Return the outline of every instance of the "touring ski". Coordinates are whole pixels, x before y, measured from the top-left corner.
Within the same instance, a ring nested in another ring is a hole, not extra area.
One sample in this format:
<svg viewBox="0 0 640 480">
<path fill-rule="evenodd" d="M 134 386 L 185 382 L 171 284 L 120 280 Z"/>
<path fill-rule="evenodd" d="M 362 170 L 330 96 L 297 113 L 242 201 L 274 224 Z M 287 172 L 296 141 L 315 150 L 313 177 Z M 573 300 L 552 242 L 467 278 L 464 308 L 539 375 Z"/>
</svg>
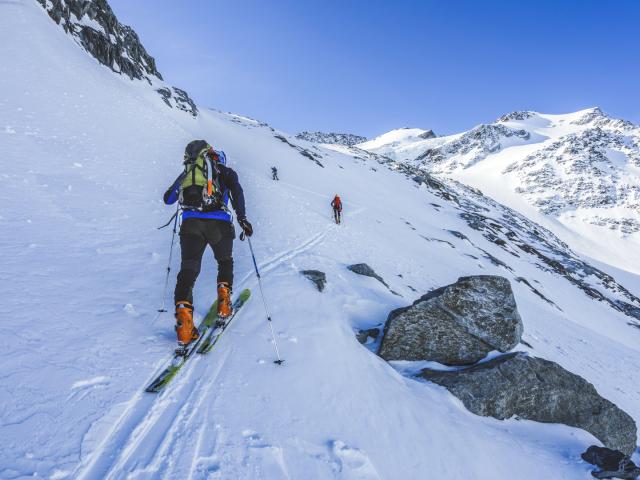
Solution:
<svg viewBox="0 0 640 480">
<path fill-rule="evenodd" d="M 215 326 L 220 320 L 217 314 L 217 299 L 212 305 L 207 314 L 197 327 L 201 337 L 186 346 L 184 350 L 177 350 L 169 364 L 149 385 L 145 390 L 146 392 L 155 393 L 159 392 L 172 380 L 187 361 L 196 351 L 199 353 L 206 353 L 211 350 L 221 334 L 234 316 L 239 308 L 246 302 L 250 295 L 250 291 L 247 289 L 241 292 L 238 298 L 234 303 L 233 314 L 225 320 L 224 324 L 220 326 Z"/>
<path fill-rule="evenodd" d="M 213 348 L 224 331 L 228 326 L 241 308 L 249 298 L 251 293 L 249 289 L 244 289 L 239 295 L 233 304 L 233 310 L 232 315 L 224 319 L 218 319 L 213 328 L 209 329 L 203 340 L 199 344 L 197 352 L 203 354 L 208 353 Z"/>
<path fill-rule="evenodd" d="M 152 381 L 146 389 L 146 392 L 156 393 L 162 390 L 178 372 L 195 351 L 208 331 L 212 326 L 217 318 L 217 299 L 210 308 L 207 314 L 197 327 L 201 337 L 187 345 L 185 351 L 176 351 L 168 366 Z"/>
</svg>

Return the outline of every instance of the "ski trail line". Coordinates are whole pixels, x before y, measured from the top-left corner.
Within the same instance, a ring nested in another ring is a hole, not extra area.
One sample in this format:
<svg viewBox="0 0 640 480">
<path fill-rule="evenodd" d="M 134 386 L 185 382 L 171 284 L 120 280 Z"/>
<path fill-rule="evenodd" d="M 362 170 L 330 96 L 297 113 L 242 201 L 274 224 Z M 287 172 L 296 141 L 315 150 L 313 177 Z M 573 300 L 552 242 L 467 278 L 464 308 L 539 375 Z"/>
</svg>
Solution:
<svg viewBox="0 0 640 480">
<path fill-rule="evenodd" d="M 160 415 L 172 404 L 168 400 L 145 392 L 144 388 L 154 377 L 150 377 L 128 402 L 126 407 L 112 427 L 105 435 L 99 446 L 95 448 L 87 464 L 79 466 L 76 471 L 78 480 L 90 480 L 107 478 L 113 467 L 125 453 L 131 439 L 139 434 L 140 428 L 145 426 L 148 422 L 148 418 L 160 410 Z M 181 392 L 180 387 L 188 386 L 183 379 L 175 385 L 176 395 Z M 192 385 L 191 391 L 195 389 L 196 385 Z"/>
<path fill-rule="evenodd" d="M 201 419 L 202 412 L 210 398 L 218 377 L 229 357 L 234 355 L 236 349 L 232 347 L 223 351 L 219 350 L 212 372 L 205 356 L 198 366 L 198 371 L 193 374 L 204 380 L 199 388 L 194 391 L 193 399 L 180 410 L 180 415 L 172 423 L 172 427 L 165 437 L 161 439 L 161 443 L 154 458 L 155 467 L 153 471 L 166 473 L 166 478 L 186 478 L 197 455 L 197 445 L 191 440 L 195 436 L 201 439 L 207 427 L 206 422 Z"/>
<path fill-rule="evenodd" d="M 205 401 L 229 355 L 228 351 L 217 358 L 216 369 L 212 376 L 203 372 L 207 367 L 206 356 L 200 356 L 190 360 L 191 366 L 187 374 L 176 380 L 175 386 L 165 392 L 130 431 L 115 458 L 113 454 L 105 476 L 87 477 L 92 478 L 118 479 L 134 474 L 138 477 L 155 477 L 161 470 L 166 472 L 173 467 L 180 466 L 168 462 L 172 456 L 167 453 L 188 448 L 188 442 L 184 442 L 184 435 L 189 434 L 189 427 L 195 423 Z M 174 478 L 184 478 L 184 475 L 179 475 Z M 196 453 L 192 453 L 190 459 Z M 183 458 L 179 454 L 177 458 Z"/>
<path fill-rule="evenodd" d="M 272 270 L 283 262 L 294 258 L 299 255 L 308 251 L 322 242 L 328 233 L 335 231 L 340 227 L 334 223 L 331 223 L 322 231 L 310 237 L 297 246 L 291 249 L 285 250 L 272 256 L 266 260 L 258 263 L 259 268 L 261 273 L 266 273 Z M 359 208 L 348 215 L 349 218 L 356 216 L 366 210 L 366 208 Z M 249 278 L 256 272 L 250 271 L 242 277 L 241 283 L 246 283 Z"/>
</svg>

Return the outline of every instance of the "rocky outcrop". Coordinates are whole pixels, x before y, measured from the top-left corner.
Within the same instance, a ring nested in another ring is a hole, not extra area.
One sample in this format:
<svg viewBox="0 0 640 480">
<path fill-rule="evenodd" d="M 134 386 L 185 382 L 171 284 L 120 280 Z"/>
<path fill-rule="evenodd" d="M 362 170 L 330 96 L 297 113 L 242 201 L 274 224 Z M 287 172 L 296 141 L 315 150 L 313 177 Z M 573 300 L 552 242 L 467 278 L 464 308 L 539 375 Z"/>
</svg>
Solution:
<svg viewBox="0 0 640 480">
<path fill-rule="evenodd" d="M 198 110 L 196 104 L 191 99 L 185 91 L 174 87 L 169 88 L 165 87 L 156 90 L 161 96 L 163 100 L 169 107 L 178 109 L 188 113 L 195 117 L 198 115 Z"/>
<path fill-rule="evenodd" d="M 606 303 L 612 309 L 623 313 L 633 319 L 630 325 L 640 328 L 640 299 L 610 275 L 588 263 L 576 254 L 563 242 L 551 232 L 515 211 L 494 201 L 477 190 L 450 180 L 438 179 L 422 170 L 405 165 L 391 163 L 390 168 L 401 171 L 410 178 L 418 174 L 423 176 L 425 188 L 459 211 L 459 216 L 473 229 L 481 232 L 483 237 L 500 247 L 504 253 L 501 257 L 507 261 L 490 256 L 486 251 L 476 246 L 481 254 L 508 271 L 512 271 L 507 262 L 510 257 L 526 258 L 537 268 L 562 277 L 581 290 L 592 299 Z"/>
<path fill-rule="evenodd" d="M 521 160 L 512 163 L 505 168 L 504 173 L 513 173 L 520 182 L 515 191 L 522 195 L 527 201 L 545 214 L 557 216 L 564 212 L 579 209 L 606 209 L 626 207 L 633 212 L 640 201 L 640 188 L 635 177 L 629 175 L 627 170 L 619 167 L 622 158 L 635 167 L 640 166 L 640 138 L 636 138 L 627 131 L 599 126 L 591 120 L 591 126 L 579 132 L 566 135 L 542 147 Z M 640 231 L 640 223 L 631 216 L 624 218 L 595 216 L 587 218 L 590 223 L 606 226 L 611 229 L 629 233 Z"/>
<path fill-rule="evenodd" d="M 485 357 L 490 351 L 497 350 L 505 352 L 513 348 L 520 342 L 523 328 L 509 281 L 501 276 L 487 276 L 461 277 L 456 283 L 433 291 L 420 298 L 411 306 L 395 310 L 389 314 L 379 352 L 387 360 L 428 360 L 450 365 L 469 365 Z"/>
<path fill-rule="evenodd" d="M 419 138 L 424 139 L 429 139 L 436 138 L 437 136 L 434 132 L 433 130 L 428 130 L 418 135 Z"/>
<path fill-rule="evenodd" d="M 287 138 L 280 134 L 275 134 L 274 137 L 291 147 L 298 151 L 301 155 L 308 159 L 312 161 L 324 169 L 324 165 L 318 160 L 324 157 L 319 154 L 295 144 L 288 140 Z"/>
<path fill-rule="evenodd" d="M 509 113 L 502 116 L 496 121 L 498 122 L 521 121 L 534 117 L 536 115 L 535 112 L 527 111 L 516 111 Z"/>
<path fill-rule="evenodd" d="M 515 416 L 525 419 L 548 423 L 560 423 L 583 429 L 591 433 L 608 447 L 629 454 L 634 451 L 636 444 L 636 425 L 631 417 L 611 402 L 601 397 L 592 384 L 552 362 L 518 353 L 513 353 L 458 371 L 444 371 L 422 370 L 421 377 L 445 387 L 463 402 L 466 408 L 477 415 L 490 416 L 499 419 L 507 419 Z"/>
<path fill-rule="evenodd" d="M 47 12 L 53 21 L 59 25 L 94 58 L 114 72 L 125 75 L 132 79 L 145 80 L 153 85 L 155 79 L 162 81 L 162 76 L 156 66 L 155 59 L 147 53 L 136 32 L 130 27 L 120 23 L 106 0 L 37 0 Z M 196 105 L 185 91 L 174 87 L 163 87 L 156 90 L 168 106 L 188 113 L 195 117 L 199 113 Z"/>
<path fill-rule="evenodd" d="M 326 282 L 326 275 L 324 272 L 316 270 L 304 270 L 300 272 L 300 273 L 313 282 L 319 291 L 322 292 L 324 289 Z"/>
<path fill-rule="evenodd" d="M 350 147 L 360 143 L 366 142 L 367 138 L 362 136 L 346 133 L 338 133 L 312 132 L 304 131 L 297 134 L 296 138 L 308 141 L 313 143 L 328 144 L 336 144 Z"/>
<path fill-rule="evenodd" d="M 511 128 L 501 124 L 484 124 L 478 126 L 455 139 L 437 147 L 429 149 L 415 158 L 414 162 L 423 163 L 431 170 L 439 172 L 448 172 L 460 168 L 466 168 L 483 159 L 488 155 L 497 152 L 502 149 L 505 141 L 509 139 L 510 144 L 527 142 L 532 136 L 527 130 Z"/>
<path fill-rule="evenodd" d="M 163 79 L 156 67 L 154 58 L 147 53 L 134 30 L 119 22 L 106 0 L 38 0 L 55 22 L 63 27 L 65 31 L 75 37 L 86 50 L 101 63 L 116 72 L 125 74 L 131 78 L 141 79 L 151 76 Z"/>
</svg>

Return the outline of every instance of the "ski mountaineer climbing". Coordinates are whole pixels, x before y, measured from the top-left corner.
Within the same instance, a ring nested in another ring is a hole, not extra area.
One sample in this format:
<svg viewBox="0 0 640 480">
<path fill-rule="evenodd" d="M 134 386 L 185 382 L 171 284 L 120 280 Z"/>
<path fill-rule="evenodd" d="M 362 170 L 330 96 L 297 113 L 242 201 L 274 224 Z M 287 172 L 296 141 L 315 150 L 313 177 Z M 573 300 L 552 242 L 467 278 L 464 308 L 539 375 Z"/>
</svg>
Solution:
<svg viewBox="0 0 640 480">
<path fill-rule="evenodd" d="M 342 203 L 340 198 L 338 194 L 337 193 L 331 203 L 332 209 L 333 207 L 334 219 L 337 225 L 341 222 Z"/>
<path fill-rule="evenodd" d="M 271 168 L 272 172 L 272 179 L 275 180 L 279 180 L 278 176 L 278 172 L 276 167 L 274 166 Z"/>
<path fill-rule="evenodd" d="M 184 170 L 164 194 L 164 202 L 169 205 L 178 201 L 182 211 L 182 221 L 180 231 L 181 259 L 181 268 L 178 274 L 174 295 L 177 338 L 179 345 L 186 345 L 199 337 L 199 333 L 193 322 L 193 288 L 200 271 L 202 257 L 207 245 L 211 247 L 218 265 L 217 284 L 218 306 L 218 315 L 222 321 L 232 314 L 231 294 L 233 283 L 233 263 L 232 250 L 235 233 L 232 216 L 228 207 L 229 199 L 237 215 L 239 224 L 246 236 L 252 236 L 253 229 L 246 217 L 244 195 L 236 171 L 226 166 L 225 152 L 214 150 L 205 140 L 194 140 L 186 146 L 184 156 Z"/>
</svg>

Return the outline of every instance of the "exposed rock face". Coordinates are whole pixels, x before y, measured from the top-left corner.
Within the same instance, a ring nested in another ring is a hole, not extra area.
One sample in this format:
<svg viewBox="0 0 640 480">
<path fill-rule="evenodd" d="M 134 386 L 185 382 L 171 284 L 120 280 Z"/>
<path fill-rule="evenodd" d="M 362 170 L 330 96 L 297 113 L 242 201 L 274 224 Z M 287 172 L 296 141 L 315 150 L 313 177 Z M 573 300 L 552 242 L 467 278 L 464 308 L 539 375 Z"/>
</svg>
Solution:
<svg viewBox="0 0 640 480">
<path fill-rule="evenodd" d="M 380 282 L 388 288 L 390 286 L 385 282 L 383 278 L 376 273 L 372 268 L 365 263 L 361 263 L 359 264 L 349 265 L 347 268 L 351 271 L 357 274 L 374 278 Z"/>
<path fill-rule="evenodd" d="M 379 353 L 385 360 L 429 360 L 451 365 L 471 364 L 483 358 L 492 350 L 507 351 L 516 346 L 520 341 L 523 329 L 522 321 L 518 312 L 509 281 L 502 276 L 486 276 L 461 277 L 456 283 L 433 291 L 420 298 L 411 306 L 392 311 L 389 315 Z"/>
<path fill-rule="evenodd" d="M 350 147 L 360 143 L 366 142 L 367 138 L 362 136 L 346 133 L 340 133 L 310 132 L 304 131 L 297 134 L 296 138 L 315 143 L 332 144 L 336 144 Z"/>
<path fill-rule="evenodd" d="M 463 402 L 466 408 L 477 415 L 490 416 L 499 419 L 507 419 L 515 416 L 544 423 L 560 423 L 584 429 L 592 434 L 608 447 L 629 454 L 634 451 L 636 444 L 636 425 L 631 417 L 612 403 L 599 395 L 593 385 L 582 378 L 564 369 L 556 363 L 518 353 L 504 355 L 488 362 L 458 371 L 444 371 L 422 370 L 421 377 L 445 387 Z"/>
<path fill-rule="evenodd" d="M 37 0 L 53 20 L 78 42 L 84 49 L 101 63 L 117 73 L 126 75 L 131 79 L 142 79 L 152 84 L 154 79 L 163 80 L 154 60 L 146 51 L 135 31 L 130 27 L 120 23 L 106 0 Z M 174 87 L 164 87 L 156 90 L 167 105 L 197 116 L 198 110 L 195 104 L 185 91 Z"/>
<path fill-rule="evenodd" d="M 530 111 L 516 111 L 509 113 L 502 116 L 496 121 L 498 122 L 521 121 L 534 117 L 535 113 Z"/>
<path fill-rule="evenodd" d="M 429 149 L 415 158 L 414 162 L 419 163 L 423 162 L 431 171 L 444 172 L 452 171 L 460 167 L 466 168 L 485 158 L 489 154 L 497 152 L 503 148 L 503 144 L 508 138 L 511 143 L 524 143 L 530 139 L 531 135 L 527 130 L 511 128 L 500 124 L 482 124 L 465 133 L 455 140 L 446 143 L 441 146 Z"/>
<path fill-rule="evenodd" d="M 314 283 L 320 292 L 323 292 L 326 282 L 326 275 L 324 272 L 316 270 L 304 270 L 299 272 L 306 277 Z"/>
<path fill-rule="evenodd" d="M 429 130 L 417 136 L 422 139 L 427 139 L 436 138 L 437 136 L 434 132 L 433 130 Z"/>
<path fill-rule="evenodd" d="M 418 174 L 423 176 L 425 187 L 443 200 L 454 206 L 460 211 L 459 215 L 472 228 L 481 232 L 486 239 L 499 246 L 504 253 L 499 260 L 484 250 L 477 247 L 480 254 L 508 271 L 512 271 L 508 264 L 511 257 L 527 258 L 537 268 L 561 276 L 595 300 L 600 301 L 634 319 L 632 325 L 640 328 L 640 299 L 628 290 L 612 276 L 586 262 L 578 256 L 563 242 L 548 230 L 513 210 L 498 203 L 476 190 L 454 181 L 438 179 L 422 170 L 406 165 L 391 162 L 389 168 L 403 172 L 410 178 Z"/>
<path fill-rule="evenodd" d="M 179 89 L 176 87 L 166 88 L 161 88 L 156 90 L 161 96 L 163 100 L 168 106 L 172 108 L 174 107 L 190 114 L 195 117 L 198 115 L 198 110 L 196 105 L 184 90 Z"/>
<path fill-rule="evenodd" d="M 312 161 L 320 167 L 324 168 L 324 166 L 319 159 L 324 158 L 319 154 L 295 144 L 288 140 L 287 138 L 280 134 L 275 134 L 274 137 L 286 144 L 295 149 L 303 156 Z"/>
<path fill-rule="evenodd" d="M 598 126 L 593 126 L 576 133 L 566 135 L 531 154 L 522 160 L 512 163 L 505 168 L 504 173 L 515 173 L 520 183 L 515 192 L 522 195 L 527 201 L 545 214 L 557 216 L 566 211 L 573 211 L 581 208 L 589 209 L 625 207 L 634 212 L 640 200 L 640 189 L 635 178 L 629 175 L 626 169 L 619 168 L 620 159 L 625 158 L 634 167 L 640 167 L 640 136 L 635 136 L 629 131 Z M 631 215 L 627 218 L 596 216 L 588 219 L 591 223 L 628 233 L 640 232 L 640 223 Z M 588 115 L 594 125 L 606 125 L 606 119 L 597 117 L 603 122 L 595 121 Z"/>
<path fill-rule="evenodd" d="M 132 78 L 140 79 L 151 76 L 163 79 L 156 67 L 154 58 L 147 53 L 134 30 L 127 26 L 120 24 L 106 0 L 37 0 L 46 9 L 52 19 L 63 27 L 66 32 L 76 37 L 84 48 L 101 63 L 118 73 L 122 73 Z"/>
</svg>

